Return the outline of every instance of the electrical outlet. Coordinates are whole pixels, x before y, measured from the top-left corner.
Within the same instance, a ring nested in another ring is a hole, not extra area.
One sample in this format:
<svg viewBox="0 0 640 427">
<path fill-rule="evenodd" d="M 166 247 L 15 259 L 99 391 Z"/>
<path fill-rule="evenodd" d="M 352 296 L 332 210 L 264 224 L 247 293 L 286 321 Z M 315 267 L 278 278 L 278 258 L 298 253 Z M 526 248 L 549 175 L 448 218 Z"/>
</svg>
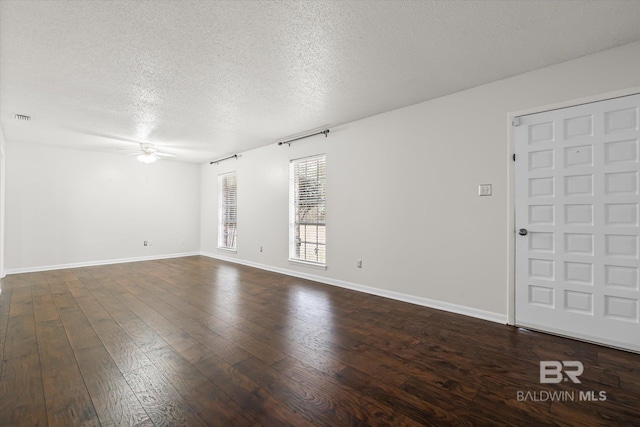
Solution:
<svg viewBox="0 0 640 427">
<path fill-rule="evenodd" d="M 357 268 L 362 268 L 362 259 L 357 259 L 356 266 L 357 264 Z"/>
<path fill-rule="evenodd" d="M 259 252 L 263 252 L 263 247 L 261 246 L 260 245 Z"/>
<path fill-rule="evenodd" d="M 145 240 L 144 242 L 144 246 L 148 246 L 148 241 Z"/>
</svg>

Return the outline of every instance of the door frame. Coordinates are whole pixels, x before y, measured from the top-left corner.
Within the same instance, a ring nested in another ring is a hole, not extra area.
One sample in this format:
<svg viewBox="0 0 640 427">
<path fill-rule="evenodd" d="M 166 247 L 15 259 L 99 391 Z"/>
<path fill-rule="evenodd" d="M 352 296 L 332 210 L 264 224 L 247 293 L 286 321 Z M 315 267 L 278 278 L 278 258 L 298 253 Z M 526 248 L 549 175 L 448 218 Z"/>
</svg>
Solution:
<svg viewBox="0 0 640 427">
<path fill-rule="evenodd" d="M 507 113 L 508 153 L 508 161 L 509 165 L 508 169 L 507 188 L 508 199 L 507 250 L 508 257 L 507 264 L 507 281 L 508 285 L 507 298 L 507 324 L 516 326 L 515 307 L 515 294 L 516 290 L 515 269 L 515 190 L 515 162 L 513 158 L 515 151 L 515 135 L 513 122 L 516 117 L 572 107 L 584 104 L 593 103 L 640 93 L 640 85 L 628 88 L 589 96 L 540 106 L 522 110 Z"/>
<path fill-rule="evenodd" d="M 5 267 L 5 222 L 6 208 L 5 210 L 6 199 L 5 195 L 6 191 L 6 166 L 5 141 L 2 127 L 0 125 L 0 279 L 2 279 L 6 276 Z M 2 286 L 0 282 L 0 294 L 2 291 Z"/>
</svg>

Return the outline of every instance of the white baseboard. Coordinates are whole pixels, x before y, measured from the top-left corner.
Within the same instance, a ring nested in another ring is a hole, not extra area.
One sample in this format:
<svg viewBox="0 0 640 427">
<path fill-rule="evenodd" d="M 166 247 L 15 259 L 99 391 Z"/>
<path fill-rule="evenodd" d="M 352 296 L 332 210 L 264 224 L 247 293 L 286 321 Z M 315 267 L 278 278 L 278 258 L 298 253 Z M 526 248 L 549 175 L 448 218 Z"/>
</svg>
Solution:
<svg viewBox="0 0 640 427">
<path fill-rule="evenodd" d="M 200 255 L 215 259 L 245 265 L 251 267 L 326 284 L 352 290 L 445 311 L 503 324 L 507 324 L 507 316 L 470 307 L 397 292 L 345 281 L 297 271 L 272 266 L 207 252 L 191 252 L 185 253 L 127 258 L 84 262 L 13 269 L 6 269 L 6 275 L 75 268 L 114 264 L 175 258 Z"/>
<path fill-rule="evenodd" d="M 44 266 L 31 267 L 12 269 L 7 269 L 6 272 L 7 275 L 55 270 L 95 266 L 114 264 L 165 259 L 176 258 L 200 255 L 200 252 L 194 252 L 149 256 L 139 257 L 123 258 L 117 259 L 93 261 Z"/>
<path fill-rule="evenodd" d="M 503 324 L 508 324 L 507 315 L 487 311 L 465 306 L 397 292 L 368 286 L 297 271 L 276 267 L 212 253 L 205 252 L 201 252 L 200 255 L 212 258 L 248 266 L 268 271 L 279 273 L 286 275 L 310 280 L 339 287 L 397 300 L 418 305 L 454 313 Z"/>
</svg>

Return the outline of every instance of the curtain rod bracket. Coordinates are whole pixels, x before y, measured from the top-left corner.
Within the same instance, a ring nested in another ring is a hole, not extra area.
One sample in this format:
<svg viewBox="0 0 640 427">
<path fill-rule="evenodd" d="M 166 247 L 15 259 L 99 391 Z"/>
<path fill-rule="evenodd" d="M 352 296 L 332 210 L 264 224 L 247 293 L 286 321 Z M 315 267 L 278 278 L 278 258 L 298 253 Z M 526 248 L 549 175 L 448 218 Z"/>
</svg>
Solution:
<svg viewBox="0 0 640 427">
<path fill-rule="evenodd" d="M 286 144 L 290 146 L 292 142 L 296 141 L 310 137 L 322 134 L 326 137 L 328 137 L 328 133 L 331 131 L 328 129 L 324 129 L 326 130 L 321 131 L 311 134 L 292 139 L 290 140 L 278 142 L 279 147 L 280 146 Z"/>
</svg>

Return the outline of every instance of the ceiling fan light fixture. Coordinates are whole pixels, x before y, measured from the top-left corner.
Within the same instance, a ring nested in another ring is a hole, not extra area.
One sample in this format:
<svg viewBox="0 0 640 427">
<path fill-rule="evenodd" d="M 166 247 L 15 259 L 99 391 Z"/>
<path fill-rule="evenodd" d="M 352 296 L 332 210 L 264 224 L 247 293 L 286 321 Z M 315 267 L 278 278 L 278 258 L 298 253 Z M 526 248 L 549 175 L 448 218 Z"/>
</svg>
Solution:
<svg viewBox="0 0 640 427">
<path fill-rule="evenodd" d="M 149 164 L 154 162 L 159 159 L 158 158 L 157 156 L 152 153 L 143 153 L 139 155 L 138 154 L 137 159 L 141 162 L 147 164 Z"/>
</svg>

